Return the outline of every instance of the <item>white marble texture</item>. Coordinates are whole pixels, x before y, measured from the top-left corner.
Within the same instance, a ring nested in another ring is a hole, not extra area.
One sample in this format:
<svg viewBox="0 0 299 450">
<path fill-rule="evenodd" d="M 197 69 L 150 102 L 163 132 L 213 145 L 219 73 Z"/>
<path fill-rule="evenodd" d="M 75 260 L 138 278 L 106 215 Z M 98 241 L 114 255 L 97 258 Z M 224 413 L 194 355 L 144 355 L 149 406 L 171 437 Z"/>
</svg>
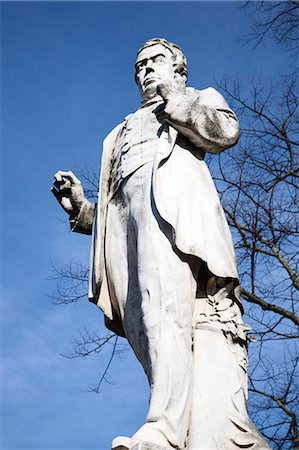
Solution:
<svg viewBox="0 0 299 450">
<path fill-rule="evenodd" d="M 116 450 L 132 449 L 137 450 L 189 449 L 194 450 L 231 450 L 245 448 L 264 450 L 270 449 L 247 416 L 247 327 L 242 320 L 242 307 L 239 294 L 239 282 L 232 239 L 218 195 L 204 159 L 205 153 L 219 153 L 236 144 L 239 137 L 239 124 L 236 116 L 220 93 L 211 87 L 200 91 L 186 86 L 187 70 L 186 58 L 177 46 L 162 39 L 147 41 L 137 55 L 135 78 L 140 90 L 142 101 L 140 108 L 128 116 L 104 139 L 98 204 L 94 205 L 85 199 L 80 181 L 70 172 L 57 171 L 52 191 L 69 216 L 73 231 L 92 235 L 89 289 L 89 297 L 104 313 L 107 327 L 128 339 L 148 378 L 150 387 L 149 410 L 145 424 L 131 437 L 117 437 L 111 446 Z"/>
</svg>

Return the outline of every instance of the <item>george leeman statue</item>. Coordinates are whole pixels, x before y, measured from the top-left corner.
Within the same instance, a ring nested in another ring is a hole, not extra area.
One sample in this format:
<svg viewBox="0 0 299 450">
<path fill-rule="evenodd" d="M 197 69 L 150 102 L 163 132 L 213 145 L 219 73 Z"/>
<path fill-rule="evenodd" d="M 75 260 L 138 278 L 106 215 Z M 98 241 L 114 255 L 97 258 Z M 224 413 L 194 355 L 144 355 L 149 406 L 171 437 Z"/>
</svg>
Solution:
<svg viewBox="0 0 299 450">
<path fill-rule="evenodd" d="M 211 87 L 200 91 L 186 86 L 187 60 L 178 46 L 161 38 L 148 40 L 137 54 L 135 77 L 142 99 L 139 109 L 125 118 L 104 140 L 102 158 L 98 204 L 93 204 L 86 199 L 80 182 L 72 172 L 57 171 L 52 192 L 70 217 L 72 231 L 92 235 L 89 283 L 89 298 L 104 312 L 106 327 L 127 339 L 146 373 L 150 387 L 149 409 L 145 423 L 132 437 L 116 437 L 111 444 L 113 449 L 235 450 L 242 448 L 265 450 L 270 448 L 250 420 L 247 413 L 247 326 L 242 320 L 242 307 L 239 292 L 239 281 L 232 239 L 220 201 L 204 159 L 206 152 L 217 154 L 237 143 L 239 136 L 239 124 L 236 116 L 220 93 Z"/>
</svg>

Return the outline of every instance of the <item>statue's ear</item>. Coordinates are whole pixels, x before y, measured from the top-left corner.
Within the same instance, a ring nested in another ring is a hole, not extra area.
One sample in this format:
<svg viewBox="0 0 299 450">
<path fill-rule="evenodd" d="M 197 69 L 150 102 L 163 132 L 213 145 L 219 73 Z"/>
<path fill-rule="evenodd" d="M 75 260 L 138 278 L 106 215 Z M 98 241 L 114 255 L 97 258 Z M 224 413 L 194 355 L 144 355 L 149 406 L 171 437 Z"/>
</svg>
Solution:
<svg viewBox="0 0 299 450">
<path fill-rule="evenodd" d="M 182 69 L 183 68 L 178 67 L 176 71 L 175 72 L 175 77 L 178 78 L 182 79 L 185 84 L 186 84 L 187 79 L 187 75 L 186 74 Z"/>
<path fill-rule="evenodd" d="M 185 74 L 181 74 L 178 70 L 176 73 L 175 71 L 175 80 L 180 83 L 180 84 L 185 86 L 186 85 L 187 77 Z"/>
<path fill-rule="evenodd" d="M 185 73 L 184 74 L 180 74 L 181 78 L 183 79 L 185 84 L 186 84 L 187 80 L 187 77 Z"/>
</svg>

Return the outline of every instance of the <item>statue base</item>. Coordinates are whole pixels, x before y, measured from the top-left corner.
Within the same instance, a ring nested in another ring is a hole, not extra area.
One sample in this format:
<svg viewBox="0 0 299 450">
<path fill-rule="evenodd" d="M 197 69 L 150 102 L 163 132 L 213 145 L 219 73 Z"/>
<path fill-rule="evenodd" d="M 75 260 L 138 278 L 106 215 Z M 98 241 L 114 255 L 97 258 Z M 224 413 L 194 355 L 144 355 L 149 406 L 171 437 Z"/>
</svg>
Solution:
<svg viewBox="0 0 299 450">
<path fill-rule="evenodd" d="M 188 437 L 185 450 L 240 450 L 245 447 L 251 450 L 272 450 L 263 438 L 249 418 L 247 410 L 247 353 L 246 342 L 239 337 L 240 334 L 221 329 L 223 324 L 207 322 L 195 322 L 194 331 L 194 338 L 193 397 Z M 174 450 L 173 446 L 166 447 L 150 442 L 135 442 L 127 437 L 119 436 L 112 441 L 112 450 Z"/>
</svg>

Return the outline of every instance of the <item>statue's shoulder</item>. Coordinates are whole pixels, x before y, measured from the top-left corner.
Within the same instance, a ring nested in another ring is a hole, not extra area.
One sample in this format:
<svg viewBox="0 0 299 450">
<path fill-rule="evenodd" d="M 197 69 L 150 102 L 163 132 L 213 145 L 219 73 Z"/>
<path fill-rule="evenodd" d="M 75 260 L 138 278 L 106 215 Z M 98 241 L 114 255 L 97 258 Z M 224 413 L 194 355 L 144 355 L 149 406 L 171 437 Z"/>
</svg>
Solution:
<svg viewBox="0 0 299 450">
<path fill-rule="evenodd" d="M 123 122 L 119 124 L 114 128 L 112 130 L 105 138 L 103 142 L 103 147 L 109 146 L 114 144 L 123 126 L 123 123 L 125 122 Z"/>
<path fill-rule="evenodd" d="M 200 90 L 195 89 L 191 87 L 189 87 L 185 90 L 187 91 L 188 95 L 196 97 L 197 96 L 202 104 L 206 104 L 210 107 L 214 107 L 218 108 L 223 107 L 227 108 L 229 106 L 228 105 L 222 94 L 212 87 L 208 87 L 204 89 Z"/>
<path fill-rule="evenodd" d="M 112 130 L 105 138 L 103 142 L 103 148 L 110 147 L 114 147 L 115 144 L 118 137 L 129 118 L 133 116 L 136 112 L 135 113 L 131 113 L 126 116 L 121 123 L 120 123 L 114 128 Z"/>
</svg>

